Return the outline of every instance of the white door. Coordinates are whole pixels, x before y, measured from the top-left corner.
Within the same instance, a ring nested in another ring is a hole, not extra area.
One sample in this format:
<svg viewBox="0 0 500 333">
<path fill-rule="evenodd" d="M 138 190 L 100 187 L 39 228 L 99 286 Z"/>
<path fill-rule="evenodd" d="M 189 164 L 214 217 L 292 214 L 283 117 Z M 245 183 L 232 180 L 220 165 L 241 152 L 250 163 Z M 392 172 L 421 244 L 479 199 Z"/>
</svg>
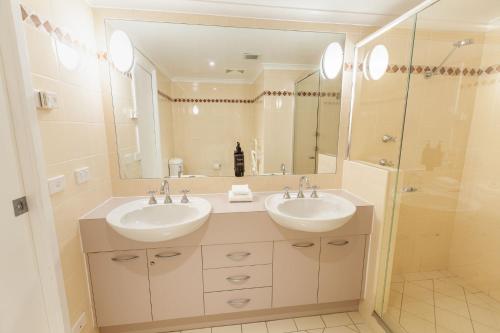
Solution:
<svg viewBox="0 0 500 333">
<path fill-rule="evenodd" d="M 0 53 L 0 154 L 1 158 L 0 169 L 0 282 L 0 333 L 9 333 L 13 332 L 20 333 L 49 333 L 49 327 L 35 252 L 30 224 L 30 218 L 28 213 L 15 217 L 12 203 L 13 199 L 24 196 L 24 187 L 19 166 L 18 153 L 14 136 L 10 109 L 6 91 L 3 59 Z"/>
<path fill-rule="evenodd" d="M 159 133 L 159 118 L 157 115 L 157 109 L 155 103 L 156 94 L 154 90 L 155 88 L 155 74 L 144 66 L 136 62 L 134 69 L 134 77 L 135 101 L 138 118 L 137 129 L 138 127 L 138 145 L 140 148 L 141 157 L 142 175 L 143 178 L 158 178 L 162 176 L 161 167 L 161 159 Z"/>
</svg>

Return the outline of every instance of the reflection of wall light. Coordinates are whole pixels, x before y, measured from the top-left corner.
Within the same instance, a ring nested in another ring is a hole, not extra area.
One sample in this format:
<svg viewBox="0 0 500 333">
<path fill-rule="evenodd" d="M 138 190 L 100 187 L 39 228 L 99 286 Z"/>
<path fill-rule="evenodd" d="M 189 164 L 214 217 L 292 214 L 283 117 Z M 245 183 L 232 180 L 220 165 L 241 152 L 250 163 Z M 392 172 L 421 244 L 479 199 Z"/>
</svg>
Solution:
<svg viewBox="0 0 500 333">
<path fill-rule="evenodd" d="M 281 97 L 279 97 L 276 99 L 275 106 L 276 104 L 276 109 L 278 109 L 278 110 L 282 108 L 283 104 L 283 101 Z"/>
<path fill-rule="evenodd" d="M 58 58 L 60 62 L 66 69 L 71 70 L 75 70 L 78 66 L 80 62 L 80 53 L 76 49 L 69 45 L 56 39 L 56 50 Z"/>
<path fill-rule="evenodd" d="M 333 79 L 337 77 L 340 72 L 342 68 L 343 60 L 343 51 L 341 46 L 338 42 L 334 42 L 329 44 L 324 53 L 322 57 L 321 66 L 321 72 L 324 77 L 328 79 Z"/>
<path fill-rule="evenodd" d="M 372 80 L 378 80 L 383 77 L 387 70 L 389 63 L 389 54 L 387 49 L 384 45 L 380 44 L 374 47 L 365 59 L 363 67 L 365 77 L 366 77 Z"/>
<path fill-rule="evenodd" d="M 195 104 L 192 109 L 192 112 L 194 115 L 198 115 L 199 113 L 199 109 L 197 105 Z"/>
<path fill-rule="evenodd" d="M 118 70 L 125 73 L 130 71 L 134 64 L 134 51 L 132 43 L 126 33 L 120 30 L 116 30 L 112 33 L 109 44 L 109 48 L 110 58 L 112 62 Z"/>
</svg>

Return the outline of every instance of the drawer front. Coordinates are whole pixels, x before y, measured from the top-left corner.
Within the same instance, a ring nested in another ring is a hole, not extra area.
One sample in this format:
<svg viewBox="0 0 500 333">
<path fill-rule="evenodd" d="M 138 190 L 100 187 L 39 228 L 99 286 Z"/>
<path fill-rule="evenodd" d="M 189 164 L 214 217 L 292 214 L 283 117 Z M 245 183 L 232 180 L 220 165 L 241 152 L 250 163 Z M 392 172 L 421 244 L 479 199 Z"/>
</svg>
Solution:
<svg viewBox="0 0 500 333">
<path fill-rule="evenodd" d="M 205 315 L 215 314 L 246 311 L 270 308 L 271 306 L 272 287 L 266 287 L 264 288 L 245 289 L 241 290 L 225 291 L 209 293 L 205 293 Z"/>
<path fill-rule="evenodd" d="M 272 286 L 272 264 L 262 265 L 222 268 L 204 270 L 204 291 L 209 292 L 240 289 Z"/>
<path fill-rule="evenodd" d="M 216 245 L 203 246 L 203 268 L 218 268 L 265 264 L 271 264 L 272 262 L 273 242 L 261 242 L 259 243 L 246 243 L 238 244 Z"/>
</svg>

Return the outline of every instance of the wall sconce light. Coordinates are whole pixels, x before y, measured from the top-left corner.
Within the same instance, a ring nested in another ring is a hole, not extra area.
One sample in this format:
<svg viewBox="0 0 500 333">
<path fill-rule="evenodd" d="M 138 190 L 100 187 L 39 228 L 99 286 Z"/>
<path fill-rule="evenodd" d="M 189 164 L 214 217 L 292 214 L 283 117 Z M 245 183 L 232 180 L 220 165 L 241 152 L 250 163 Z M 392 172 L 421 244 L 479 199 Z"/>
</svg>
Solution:
<svg viewBox="0 0 500 333">
<path fill-rule="evenodd" d="M 325 50 L 322 57 L 321 62 L 321 74 L 323 78 L 330 79 L 335 79 L 341 71 L 343 64 L 343 53 L 342 46 L 338 42 L 334 42 L 329 44 Z"/>
<path fill-rule="evenodd" d="M 363 70 L 365 78 L 369 80 L 378 80 L 382 78 L 386 72 L 389 64 L 389 54 L 387 48 L 381 44 L 377 44 L 367 55 L 363 63 Z"/>
<path fill-rule="evenodd" d="M 133 67 L 134 63 L 134 49 L 131 41 L 126 33 L 120 30 L 115 30 L 111 35 L 109 43 L 109 52 L 110 58 L 115 67 L 120 71 L 125 73 L 129 72 Z"/>
<path fill-rule="evenodd" d="M 57 56 L 60 62 L 66 69 L 71 70 L 76 70 L 80 63 L 80 59 L 81 55 L 75 48 L 68 44 L 58 39 L 56 39 L 55 43 Z"/>
</svg>

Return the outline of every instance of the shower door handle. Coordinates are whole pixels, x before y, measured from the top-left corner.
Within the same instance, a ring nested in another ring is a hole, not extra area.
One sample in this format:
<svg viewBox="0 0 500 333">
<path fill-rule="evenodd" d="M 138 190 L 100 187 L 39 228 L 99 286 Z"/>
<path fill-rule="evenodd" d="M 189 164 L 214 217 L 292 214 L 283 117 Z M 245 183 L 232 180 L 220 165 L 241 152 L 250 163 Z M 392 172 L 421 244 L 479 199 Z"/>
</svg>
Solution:
<svg viewBox="0 0 500 333">
<path fill-rule="evenodd" d="M 415 187 L 409 186 L 408 187 L 404 187 L 402 188 L 402 192 L 407 193 L 413 193 L 418 191 L 419 190 Z"/>
</svg>

